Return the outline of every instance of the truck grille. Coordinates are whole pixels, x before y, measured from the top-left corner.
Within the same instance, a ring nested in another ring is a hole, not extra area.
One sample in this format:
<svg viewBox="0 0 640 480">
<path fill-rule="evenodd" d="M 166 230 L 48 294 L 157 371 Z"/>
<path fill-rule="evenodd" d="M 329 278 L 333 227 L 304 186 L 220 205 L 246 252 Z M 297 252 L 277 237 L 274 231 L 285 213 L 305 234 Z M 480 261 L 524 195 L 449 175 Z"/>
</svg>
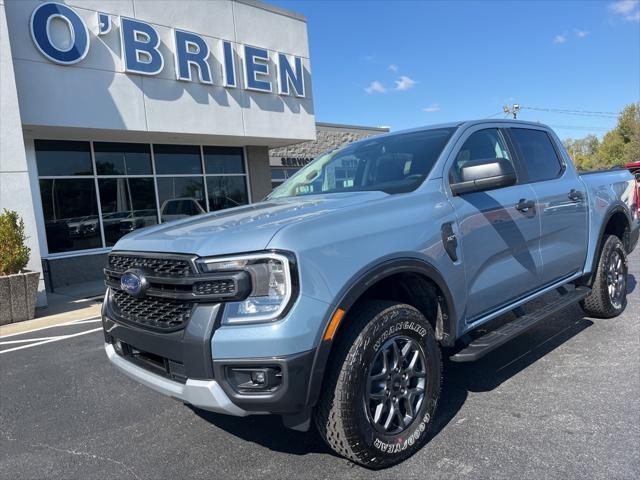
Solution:
<svg viewBox="0 0 640 480">
<path fill-rule="evenodd" d="M 113 306 L 116 314 L 124 320 L 144 326 L 166 331 L 176 330 L 184 327 L 190 316 L 193 304 L 185 301 L 167 299 L 163 298 L 153 297 L 136 298 L 122 291 L 114 289 L 112 294 Z"/>
<path fill-rule="evenodd" d="M 112 254 L 109 257 L 109 269 L 122 273 L 131 268 L 141 268 L 155 275 L 162 275 L 182 277 L 194 274 L 191 263 L 188 259 L 182 259 L 154 257 Z"/>
<path fill-rule="evenodd" d="M 217 294 L 215 295 L 233 294 L 237 290 L 236 285 L 232 280 L 226 279 L 219 280 L 212 280 L 195 283 L 192 288 L 195 295 L 206 295 Z"/>
</svg>

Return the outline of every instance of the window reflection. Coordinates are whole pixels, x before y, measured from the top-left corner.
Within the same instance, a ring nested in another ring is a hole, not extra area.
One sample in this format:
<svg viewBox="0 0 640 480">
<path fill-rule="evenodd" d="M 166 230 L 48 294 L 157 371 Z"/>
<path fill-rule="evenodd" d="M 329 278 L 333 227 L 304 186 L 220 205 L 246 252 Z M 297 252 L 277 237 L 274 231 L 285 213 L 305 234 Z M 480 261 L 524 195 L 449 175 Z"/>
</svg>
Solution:
<svg viewBox="0 0 640 480">
<path fill-rule="evenodd" d="M 205 168 L 206 174 L 245 174 L 243 155 L 243 148 L 233 147 L 211 147 L 205 146 L 203 148 Z"/>
<path fill-rule="evenodd" d="M 35 140 L 36 160 L 39 176 L 62 176 L 85 175 L 93 175 L 93 170 L 89 142 L 71 141 Z"/>
<path fill-rule="evenodd" d="M 154 145 L 154 157 L 156 168 L 156 174 L 201 174 L 202 170 L 200 150 L 200 146 L 182 145 Z"/>
<path fill-rule="evenodd" d="M 249 203 L 243 148 L 190 145 L 156 145 L 133 143 L 43 140 L 34 140 L 48 248 L 48 254 L 113 246 L 126 233 L 155 224 L 204 213 L 208 208 L 213 211 Z"/>
<path fill-rule="evenodd" d="M 207 177 L 207 186 L 210 212 L 221 209 L 234 207 L 248 203 L 248 195 L 244 176 L 217 176 L 213 177 Z"/>
<path fill-rule="evenodd" d="M 94 179 L 40 179 L 40 188 L 48 247 L 50 253 L 54 253 L 102 247 L 101 237 Z"/>
<path fill-rule="evenodd" d="M 103 222 L 103 226 L 105 234 L 105 242 L 107 246 L 113 246 L 120 237 L 134 230 L 157 224 L 157 214 L 153 178 L 118 178 L 116 179 L 98 179 Z"/>
<path fill-rule="evenodd" d="M 94 151 L 97 175 L 151 175 L 152 171 L 150 149 L 148 144 L 122 143 L 116 143 L 94 142 Z"/>
<path fill-rule="evenodd" d="M 158 177 L 157 181 L 161 220 L 163 222 L 180 219 L 189 216 L 205 213 L 206 209 L 206 203 L 204 193 L 204 185 L 202 177 Z"/>
</svg>

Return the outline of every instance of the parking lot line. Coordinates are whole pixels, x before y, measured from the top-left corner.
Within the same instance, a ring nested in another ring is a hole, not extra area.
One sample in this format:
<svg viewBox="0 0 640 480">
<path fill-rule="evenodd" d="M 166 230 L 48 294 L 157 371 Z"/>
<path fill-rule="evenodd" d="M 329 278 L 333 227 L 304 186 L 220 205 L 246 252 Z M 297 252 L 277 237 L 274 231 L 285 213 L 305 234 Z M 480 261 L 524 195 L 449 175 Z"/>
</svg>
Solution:
<svg viewBox="0 0 640 480">
<path fill-rule="evenodd" d="M 26 343 L 39 341 L 48 340 L 54 338 L 58 338 L 58 336 L 51 336 L 49 337 L 33 338 L 16 340 L 0 341 L 0 345 L 16 344 L 21 343 Z"/>
<path fill-rule="evenodd" d="M 2 354 L 24 349 L 33 347 L 49 343 L 83 335 L 102 330 L 102 326 L 94 329 L 73 334 L 65 335 L 54 337 L 34 343 L 27 345 L 23 345 L 5 350 L 0 351 L 0 354 Z"/>
<path fill-rule="evenodd" d="M 84 323 L 88 323 L 101 321 L 100 317 L 93 316 L 81 319 L 68 321 L 67 322 L 51 325 L 36 328 L 29 330 L 13 333 L 5 335 L 0 335 L 0 339 L 8 338 L 13 336 L 22 335 L 42 330 L 58 327 Z"/>
</svg>

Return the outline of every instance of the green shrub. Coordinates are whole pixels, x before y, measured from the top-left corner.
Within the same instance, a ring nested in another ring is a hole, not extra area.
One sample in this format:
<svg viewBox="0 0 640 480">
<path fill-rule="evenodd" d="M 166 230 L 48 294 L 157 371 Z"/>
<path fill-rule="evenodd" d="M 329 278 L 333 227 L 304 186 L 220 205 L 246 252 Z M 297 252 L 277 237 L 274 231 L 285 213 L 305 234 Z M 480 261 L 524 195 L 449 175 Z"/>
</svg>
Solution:
<svg viewBox="0 0 640 480">
<path fill-rule="evenodd" d="M 29 260 L 30 250 L 25 244 L 24 222 L 20 217 L 17 212 L 5 209 L 0 215 L 0 276 L 9 275 L 19 273 L 25 268 Z"/>
</svg>

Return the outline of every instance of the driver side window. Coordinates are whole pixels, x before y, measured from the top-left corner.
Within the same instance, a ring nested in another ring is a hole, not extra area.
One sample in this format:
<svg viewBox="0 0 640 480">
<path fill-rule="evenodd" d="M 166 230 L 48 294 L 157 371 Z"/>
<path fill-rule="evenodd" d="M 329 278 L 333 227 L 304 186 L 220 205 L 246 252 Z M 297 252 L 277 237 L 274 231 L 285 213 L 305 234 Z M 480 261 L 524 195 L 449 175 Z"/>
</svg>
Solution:
<svg viewBox="0 0 640 480">
<path fill-rule="evenodd" d="M 505 143 L 498 129 L 485 129 L 473 133 L 465 142 L 459 151 L 451 168 L 449 175 L 450 183 L 456 183 L 461 181 L 461 169 L 467 162 L 477 160 L 498 158 L 507 160 L 511 163 L 513 163 L 509 156 Z"/>
</svg>

